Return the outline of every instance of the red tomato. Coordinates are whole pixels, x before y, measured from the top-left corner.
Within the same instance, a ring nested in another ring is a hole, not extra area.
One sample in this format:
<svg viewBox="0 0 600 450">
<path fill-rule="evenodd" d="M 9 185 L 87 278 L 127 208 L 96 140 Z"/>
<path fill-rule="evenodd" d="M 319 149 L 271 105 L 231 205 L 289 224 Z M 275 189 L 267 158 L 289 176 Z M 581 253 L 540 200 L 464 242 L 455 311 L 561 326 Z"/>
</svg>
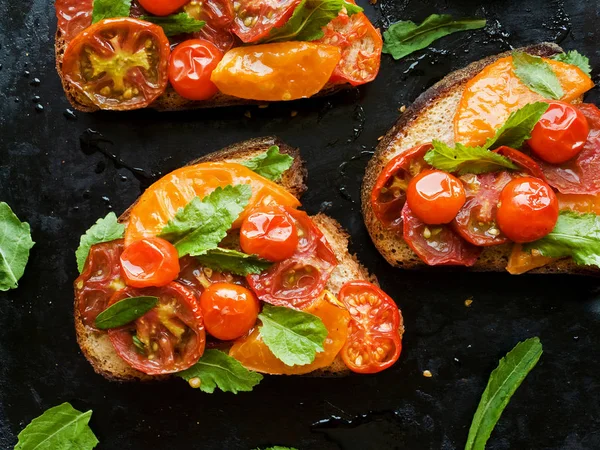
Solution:
<svg viewBox="0 0 600 450">
<path fill-rule="evenodd" d="M 228 283 L 215 283 L 206 288 L 200 297 L 200 304 L 206 329 L 208 333 L 220 340 L 233 340 L 247 334 L 256 322 L 259 311 L 259 302 L 255 295 L 249 290 L 239 285 Z"/>
<path fill-rule="evenodd" d="M 539 239 L 551 232 L 557 221 L 559 212 L 558 201 L 553 191 L 546 183 L 539 179 L 531 177 L 519 177 L 508 183 L 501 193 L 497 216 L 498 225 L 504 234 L 513 241 L 519 243 L 531 242 Z"/>
<path fill-rule="evenodd" d="M 514 163 L 523 169 L 527 173 L 534 177 L 539 178 L 545 180 L 544 174 L 540 166 L 530 157 L 524 153 L 510 147 L 502 146 L 497 149 L 493 151 L 510 159 Z"/>
<path fill-rule="evenodd" d="M 238 284 L 239 285 L 245 285 L 245 278 L 228 273 L 222 273 L 206 267 L 202 267 L 195 257 L 189 256 L 185 256 L 179 260 L 180 266 L 180 271 L 177 281 L 187 286 L 192 288 L 199 294 L 201 293 L 212 284 L 221 282 Z"/>
<path fill-rule="evenodd" d="M 294 10 L 301 0 L 236 0 L 233 5 L 235 16 L 233 27 L 234 33 L 245 43 L 255 42 L 268 36 L 271 29 L 283 26 L 291 16 Z"/>
<path fill-rule="evenodd" d="M 244 220 L 240 232 L 240 244 L 243 251 L 249 254 L 253 254 L 273 262 L 281 261 L 290 258 L 295 252 L 298 245 L 298 231 L 293 218 L 286 212 L 285 208 L 278 206 L 270 206 L 260 208 L 252 213 Z"/>
<path fill-rule="evenodd" d="M 206 338 L 200 310 L 197 299 L 193 292 L 179 283 L 174 282 L 162 287 L 139 289 L 127 288 L 117 292 L 110 300 L 110 305 L 127 297 L 144 296 L 157 296 L 159 301 L 157 306 L 133 322 L 124 326 L 108 330 L 108 336 L 118 355 L 133 368 L 149 375 L 156 375 L 179 372 L 188 368 L 197 362 L 204 352 Z"/>
<path fill-rule="evenodd" d="M 92 23 L 93 0 L 56 0 L 55 5 L 56 14 L 58 22 L 57 27 L 62 38 L 68 43 L 83 30 L 91 25 Z"/>
<path fill-rule="evenodd" d="M 173 13 L 185 5 L 190 0 L 138 0 L 141 6 L 147 11 L 154 15 L 159 16 L 165 16 Z"/>
<path fill-rule="evenodd" d="M 153 237 L 136 241 L 126 247 L 120 258 L 123 276 L 128 285 L 134 287 L 164 286 L 176 279 L 180 271 L 178 251 L 172 244 L 161 238 Z"/>
<path fill-rule="evenodd" d="M 231 30 L 233 19 L 233 2 L 229 0 L 206 0 L 202 1 L 190 2 L 184 6 L 184 10 L 192 17 L 205 22 L 205 24 L 200 31 L 193 33 L 194 38 L 204 39 L 209 41 L 219 48 L 222 52 L 226 52 L 233 47 L 236 42 L 236 38 Z"/>
<path fill-rule="evenodd" d="M 461 181 L 452 175 L 448 173 L 438 170 L 426 170 L 417 175 L 410 181 L 407 191 L 407 203 L 415 215 L 424 222 L 432 225 L 443 224 L 451 222 L 465 203 L 465 192 Z"/>
<path fill-rule="evenodd" d="M 344 363 L 353 371 L 359 373 L 377 373 L 393 365 L 399 358 L 402 347 L 401 339 L 403 327 L 400 311 L 392 299 L 380 289 L 371 283 L 362 280 L 348 282 L 340 289 L 339 298 L 349 312 L 351 317 L 349 325 L 349 336 L 341 352 Z"/>
<path fill-rule="evenodd" d="M 554 164 L 561 164 L 576 156 L 583 148 L 587 140 L 589 129 L 586 117 L 575 106 L 561 102 L 549 102 L 549 107 L 532 130 L 531 137 L 527 142 L 533 153 L 546 162 Z"/>
<path fill-rule="evenodd" d="M 205 100 L 214 96 L 219 90 L 210 79 L 212 73 L 223 57 L 223 53 L 213 44 L 206 40 L 194 39 L 188 40 L 176 46 L 171 55 L 169 65 L 169 81 L 177 93 L 184 98 L 192 100 Z"/>
</svg>

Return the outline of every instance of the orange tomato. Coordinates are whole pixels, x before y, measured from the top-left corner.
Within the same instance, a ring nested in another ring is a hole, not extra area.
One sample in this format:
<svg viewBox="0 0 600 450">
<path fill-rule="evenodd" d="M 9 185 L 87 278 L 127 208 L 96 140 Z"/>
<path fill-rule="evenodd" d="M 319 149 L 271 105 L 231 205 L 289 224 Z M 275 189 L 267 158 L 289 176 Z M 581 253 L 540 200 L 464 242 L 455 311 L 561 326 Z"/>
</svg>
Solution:
<svg viewBox="0 0 600 450">
<path fill-rule="evenodd" d="M 244 219 L 255 206 L 274 203 L 295 208 L 301 205 L 299 201 L 282 187 L 239 164 L 220 162 L 195 164 L 178 169 L 165 176 L 148 188 L 131 209 L 125 235 L 125 242 L 126 246 L 139 239 L 158 235 L 170 219 L 174 217 L 178 209 L 184 207 L 196 196 L 202 198 L 209 194 L 218 187 L 224 187 L 228 185 L 249 184 L 252 189 L 252 195 L 246 208 L 234 223 L 233 228 L 239 227 Z"/>
<path fill-rule="evenodd" d="M 530 103 L 538 101 L 545 101 L 544 97 L 530 90 L 514 73 L 512 65 L 512 57 L 504 57 L 486 67 L 468 82 L 462 95 L 454 120 L 455 141 L 471 146 L 482 145 L 488 137 L 492 137 L 497 129 L 506 121 L 510 113 Z M 564 91 L 564 95 L 561 100 L 567 102 L 571 102 L 593 87 L 593 81 L 576 66 L 544 58 L 558 77 Z"/>
<path fill-rule="evenodd" d="M 350 319 L 348 311 L 339 307 L 337 299 L 328 291 L 324 291 L 322 295 L 304 311 L 317 316 L 322 320 L 328 331 L 328 335 L 324 344 L 324 352 L 317 353 L 313 363 L 300 366 L 288 366 L 275 357 L 260 337 L 258 327 L 253 330 L 250 335 L 235 342 L 228 353 L 246 368 L 263 373 L 292 375 L 305 374 L 330 365 L 344 345 L 348 336 L 348 326 Z"/>
<path fill-rule="evenodd" d="M 581 213 L 592 213 L 600 215 L 600 195 L 567 194 L 562 194 L 556 191 L 556 195 L 559 202 L 559 209 L 562 210 L 567 209 Z"/>
<path fill-rule="evenodd" d="M 234 48 L 227 52 L 211 76 L 211 80 L 222 93 L 240 98 L 265 101 L 275 101 L 290 100 L 309 97 L 320 91 L 328 81 L 341 58 L 341 50 L 335 46 L 305 42 L 285 42 Z"/>
</svg>

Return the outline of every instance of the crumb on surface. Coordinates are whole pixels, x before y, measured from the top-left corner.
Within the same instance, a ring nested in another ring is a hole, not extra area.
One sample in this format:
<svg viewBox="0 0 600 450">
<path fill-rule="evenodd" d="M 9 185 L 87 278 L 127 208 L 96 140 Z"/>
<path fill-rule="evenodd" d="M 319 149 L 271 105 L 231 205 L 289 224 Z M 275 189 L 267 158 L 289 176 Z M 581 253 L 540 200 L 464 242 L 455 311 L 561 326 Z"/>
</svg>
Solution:
<svg viewBox="0 0 600 450">
<path fill-rule="evenodd" d="M 473 301 L 473 299 L 466 299 L 464 302 L 464 303 L 466 307 L 470 307 L 472 305 Z"/>
<path fill-rule="evenodd" d="M 407 106 L 403 105 L 398 109 L 400 113 L 404 113 L 406 109 L 406 107 Z"/>
<path fill-rule="evenodd" d="M 293 110 L 292 112 L 291 110 L 291 114 L 290 112 L 291 117 L 296 117 L 298 113 L 298 111 Z"/>
<path fill-rule="evenodd" d="M 430 378 L 434 375 L 428 370 L 424 370 L 423 372 L 423 376 L 427 378 Z"/>
<path fill-rule="evenodd" d="M 246 111 L 244 114 L 245 117 L 249 118 L 253 117 L 251 115 L 251 112 L 250 111 Z"/>
</svg>

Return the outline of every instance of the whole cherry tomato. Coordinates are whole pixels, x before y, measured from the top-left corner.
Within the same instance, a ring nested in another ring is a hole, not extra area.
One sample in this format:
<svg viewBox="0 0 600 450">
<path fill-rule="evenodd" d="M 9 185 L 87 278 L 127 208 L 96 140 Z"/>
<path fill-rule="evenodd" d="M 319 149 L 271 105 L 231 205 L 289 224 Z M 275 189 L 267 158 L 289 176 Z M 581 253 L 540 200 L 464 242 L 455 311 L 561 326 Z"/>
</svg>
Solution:
<svg viewBox="0 0 600 450">
<path fill-rule="evenodd" d="M 120 258 L 123 277 L 128 285 L 134 287 L 164 286 L 177 278 L 180 269 L 177 249 L 171 243 L 161 238 L 153 237 L 135 241 L 124 250 Z"/>
<path fill-rule="evenodd" d="M 408 186 L 407 193 L 407 203 L 414 214 L 420 219 L 427 224 L 441 224 L 448 223 L 454 219 L 466 201 L 465 191 L 461 181 L 452 175 L 442 171 L 436 170 L 427 170 L 422 172 L 411 180 Z"/>
<path fill-rule="evenodd" d="M 146 10 L 154 15 L 161 16 L 165 16 L 173 13 L 185 5 L 190 0 L 138 0 L 142 7 Z"/>
</svg>

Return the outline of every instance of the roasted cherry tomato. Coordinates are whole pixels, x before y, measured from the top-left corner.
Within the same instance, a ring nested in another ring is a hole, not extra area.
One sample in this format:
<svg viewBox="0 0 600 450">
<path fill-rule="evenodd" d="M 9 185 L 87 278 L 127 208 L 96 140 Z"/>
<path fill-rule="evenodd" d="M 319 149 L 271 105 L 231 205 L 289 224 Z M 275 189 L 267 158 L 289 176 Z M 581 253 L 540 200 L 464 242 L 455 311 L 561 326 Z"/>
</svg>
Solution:
<svg viewBox="0 0 600 450">
<path fill-rule="evenodd" d="M 178 251 L 171 243 L 161 238 L 156 237 L 152 237 L 135 241 L 124 250 L 120 258 L 123 276 L 128 285 L 134 287 L 164 286 L 177 278 L 180 270 Z"/>
<path fill-rule="evenodd" d="M 118 355 L 133 368 L 149 375 L 158 375 L 177 372 L 187 369 L 197 362 L 204 352 L 206 337 L 199 305 L 196 297 L 190 289 L 176 282 L 173 282 L 163 287 L 139 289 L 127 288 L 116 293 L 110 300 L 110 305 L 127 297 L 146 296 L 156 296 L 159 300 L 158 305 L 133 322 L 121 327 L 108 330 L 109 338 Z"/>
<path fill-rule="evenodd" d="M 244 221 L 240 230 L 240 244 L 243 251 L 249 254 L 254 254 L 260 257 L 274 262 L 284 260 L 291 257 L 295 252 L 298 245 L 298 231 L 293 218 L 282 206 L 276 206 L 264 207 L 254 211 Z"/>
<path fill-rule="evenodd" d="M 57 20 L 57 27 L 62 38 L 68 43 L 83 30 L 90 26 L 92 22 L 93 0 L 56 0 L 55 5 Z"/>
<path fill-rule="evenodd" d="M 194 18 L 206 22 L 200 31 L 193 33 L 194 37 L 207 40 L 211 42 L 224 53 L 233 47 L 236 41 L 235 37 L 231 30 L 233 19 L 233 2 L 229 0 L 208 0 L 203 1 L 195 1 L 187 3 L 184 7 L 185 12 Z"/>
<path fill-rule="evenodd" d="M 536 161 L 524 153 L 510 147 L 502 146 L 493 151 L 494 152 L 506 157 L 522 169 L 527 174 L 545 181 L 546 179 L 542 170 Z"/>
<path fill-rule="evenodd" d="M 154 15 L 159 16 L 165 16 L 173 13 L 184 6 L 190 0 L 138 0 L 141 6 L 147 11 Z"/>
<path fill-rule="evenodd" d="M 306 42 L 291 41 L 279 43 L 265 44 L 234 48 L 227 52 L 213 73 L 211 79 L 222 93 L 240 98 L 267 101 L 284 101 L 310 97 L 318 92 L 325 86 L 341 57 L 341 49 L 329 45 Z"/>
<path fill-rule="evenodd" d="M 415 215 L 426 224 L 435 225 L 443 224 L 451 222 L 455 217 L 464 204 L 466 199 L 464 189 L 460 180 L 448 173 L 438 170 L 426 170 L 419 174 L 410 181 L 407 191 L 407 203 Z"/>
<path fill-rule="evenodd" d="M 583 148 L 587 140 L 589 129 L 587 119 L 580 110 L 569 104 L 561 102 L 550 102 L 548 109 L 533 128 L 528 144 L 534 154 L 546 162 L 554 164 L 561 164 L 576 156 Z"/>
<path fill-rule="evenodd" d="M 239 285 L 228 283 L 215 283 L 206 288 L 200 297 L 200 304 L 206 329 L 209 334 L 220 340 L 231 340 L 236 339 L 248 333 L 251 328 L 255 325 L 259 311 L 259 302 L 255 295 L 249 290 Z"/>
<path fill-rule="evenodd" d="M 235 15 L 233 30 L 242 41 L 246 43 L 255 42 L 268 36 L 271 29 L 283 26 L 291 16 L 294 10 L 301 0 L 236 0 L 233 4 Z"/>
<path fill-rule="evenodd" d="M 559 212 L 558 203 L 556 196 L 548 184 L 539 179 L 531 177 L 521 177 L 513 180 L 506 185 L 501 194 L 497 215 L 498 224 L 503 233 L 514 242 L 521 243 L 531 242 L 539 239 L 551 232 L 557 221 Z"/>
<path fill-rule="evenodd" d="M 169 42 L 161 27 L 141 20 L 130 18 L 104 19 L 86 29 L 70 42 L 64 54 L 62 69 L 65 81 L 80 94 L 102 109 L 127 110 L 146 107 L 164 92 L 168 82 L 167 69 L 170 51 Z"/>
<path fill-rule="evenodd" d="M 169 81 L 177 93 L 184 98 L 192 100 L 205 100 L 214 96 L 219 90 L 210 79 L 212 73 L 224 55 L 214 44 L 206 40 L 194 39 L 188 40 L 176 46 L 171 54 L 169 66 Z"/>
<path fill-rule="evenodd" d="M 228 273 L 219 272 L 201 265 L 195 257 L 189 256 L 185 256 L 180 259 L 180 271 L 177 281 L 187 286 L 193 288 L 199 295 L 211 285 L 215 283 L 231 283 L 241 285 L 246 285 L 244 277 Z"/>
<path fill-rule="evenodd" d="M 347 282 L 340 290 L 339 298 L 349 312 L 351 317 L 349 325 L 349 336 L 341 352 L 344 363 L 353 371 L 359 373 L 377 373 L 393 365 L 399 358 L 402 347 L 401 339 L 403 330 L 403 322 L 399 309 L 391 298 L 376 286 L 369 282 L 360 280 Z"/>
</svg>

